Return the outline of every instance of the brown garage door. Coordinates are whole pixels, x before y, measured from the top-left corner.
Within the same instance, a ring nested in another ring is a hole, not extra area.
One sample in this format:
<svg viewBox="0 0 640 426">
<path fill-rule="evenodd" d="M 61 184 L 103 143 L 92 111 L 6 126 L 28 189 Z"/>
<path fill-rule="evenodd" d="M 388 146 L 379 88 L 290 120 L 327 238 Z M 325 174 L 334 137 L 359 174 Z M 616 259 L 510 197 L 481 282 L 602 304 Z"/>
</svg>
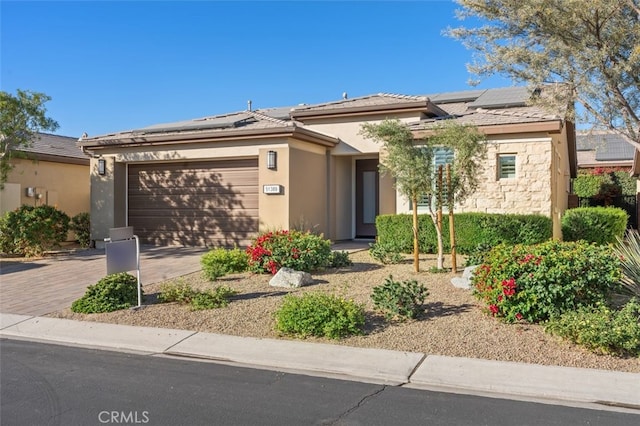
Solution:
<svg viewBox="0 0 640 426">
<path fill-rule="evenodd" d="M 142 243 L 158 245 L 174 245 L 219 247 L 246 246 L 258 230 L 258 159 L 143 164 L 132 164 L 128 166 L 128 223 L 140 238 Z"/>
</svg>

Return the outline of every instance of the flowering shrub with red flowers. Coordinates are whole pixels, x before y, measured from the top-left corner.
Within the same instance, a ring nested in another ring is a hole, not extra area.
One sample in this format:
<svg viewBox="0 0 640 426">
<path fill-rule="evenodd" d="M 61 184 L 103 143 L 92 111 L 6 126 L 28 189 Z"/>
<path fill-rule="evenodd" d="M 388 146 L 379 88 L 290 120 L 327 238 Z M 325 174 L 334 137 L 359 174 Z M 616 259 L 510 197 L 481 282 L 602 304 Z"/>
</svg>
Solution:
<svg viewBox="0 0 640 426">
<path fill-rule="evenodd" d="M 280 230 L 263 233 L 256 237 L 246 251 L 249 256 L 249 269 L 255 272 L 276 274 L 280 268 L 286 267 L 301 271 L 309 272 L 329 266 L 332 258 L 330 241 L 316 234 L 294 230 Z"/>
<path fill-rule="evenodd" d="M 610 246 L 600 246 L 583 242 L 560 242 L 555 240 L 535 245 L 496 246 L 486 256 L 483 263 L 475 269 L 472 281 L 474 295 L 485 304 L 487 312 L 508 322 L 522 321 L 535 322 L 544 321 L 554 315 L 574 310 L 582 306 L 591 306 L 606 301 L 610 294 L 620 290 L 620 259 L 613 252 Z"/>
</svg>

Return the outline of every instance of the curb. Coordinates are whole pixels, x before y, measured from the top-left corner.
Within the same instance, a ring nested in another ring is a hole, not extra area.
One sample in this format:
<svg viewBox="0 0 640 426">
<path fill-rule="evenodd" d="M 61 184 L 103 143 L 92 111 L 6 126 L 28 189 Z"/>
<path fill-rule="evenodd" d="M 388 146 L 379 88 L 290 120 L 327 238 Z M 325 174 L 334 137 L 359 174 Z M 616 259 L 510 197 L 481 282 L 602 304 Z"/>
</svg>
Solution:
<svg viewBox="0 0 640 426">
<path fill-rule="evenodd" d="M 429 355 L 418 353 L 286 340 L 251 338 L 182 330 L 110 324 L 94 322 L 0 313 L 0 337 L 109 350 L 132 352 L 146 355 L 193 358 L 240 366 L 387 385 L 448 392 L 477 394 L 508 399 L 540 399 L 535 402 L 562 404 L 587 404 L 586 408 L 613 409 L 640 414 L 640 373 L 553 366 Z"/>
</svg>

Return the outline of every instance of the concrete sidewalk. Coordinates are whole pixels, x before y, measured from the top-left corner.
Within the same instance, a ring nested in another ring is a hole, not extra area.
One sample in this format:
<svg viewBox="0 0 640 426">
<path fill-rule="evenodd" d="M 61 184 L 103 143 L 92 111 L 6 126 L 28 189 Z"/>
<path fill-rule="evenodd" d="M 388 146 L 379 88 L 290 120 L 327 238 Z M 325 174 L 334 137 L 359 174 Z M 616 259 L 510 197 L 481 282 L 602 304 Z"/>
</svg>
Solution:
<svg viewBox="0 0 640 426">
<path fill-rule="evenodd" d="M 242 366 L 399 386 L 566 405 L 603 410 L 614 410 L 640 414 L 640 374 L 588 369 L 557 367 L 429 355 L 417 353 L 361 348 L 286 340 L 248 338 L 190 331 L 128 326 L 11 314 L 0 314 L 0 338 L 31 340 L 59 344 L 138 353 L 153 356 L 172 356 L 187 357 Z"/>
</svg>

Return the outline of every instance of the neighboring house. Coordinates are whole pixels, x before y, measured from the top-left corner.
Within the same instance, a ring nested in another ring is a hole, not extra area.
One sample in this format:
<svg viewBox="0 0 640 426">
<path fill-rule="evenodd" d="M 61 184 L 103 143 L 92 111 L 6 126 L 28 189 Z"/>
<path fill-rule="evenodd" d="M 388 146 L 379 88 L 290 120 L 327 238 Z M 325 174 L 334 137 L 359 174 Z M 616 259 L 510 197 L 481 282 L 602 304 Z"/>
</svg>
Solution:
<svg viewBox="0 0 640 426">
<path fill-rule="evenodd" d="M 431 96 L 404 96 L 384 93 L 320 104 L 243 111 L 81 139 L 78 144 L 91 154 L 92 239 L 100 245 L 111 227 L 131 226 L 144 243 L 219 246 L 245 245 L 259 230 L 305 226 L 335 241 L 375 237 L 375 216 L 381 214 L 410 212 L 409 203 L 395 192 L 392 178 L 378 174 L 380 145 L 363 137 L 360 133 L 362 123 L 377 123 L 387 118 L 394 118 L 408 124 L 418 139 L 440 120 L 451 119 L 478 126 L 490 139 L 488 156 L 478 192 L 455 210 L 466 211 L 543 214 L 553 219 L 555 236 L 560 237 L 560 218 L 566 207 L 571 177 L 576 173 L 574 125 L 562 119 L 563 113 L 552 114 L 526 104 L 529 96 L 525 88 L 514 87 L 438 94 Z M 104 166 L 104 174 L 99 174 L 99 166 Z"/>
<path fill-rule="evenodd" d="M 577 157 L 578 169 L 582 171 L 609 168 L 626 170 L 631 174 L 636 160 L 636 149 L 620 135 L 611 131 L 599 130 L 577 132 L 576 137 Z M 628 226 L 636 229 L 640 220 L 640 213 L 637 207 L 640 196 L 639 184 L 636 179 L 636 193 L 635 197 L 629 195 L 617 197 L 609 201 L 611 205 L 625 209 L 630 216 Z M 597 201 L 586 199 L 580 200 L 576 194 L 569 197 L 569 208 L 581 206 L 598 205 L 593 203 L 602 203 L 602 200 Z"/>
<path fill-rule="evenodd" d="M 577 131 L 576 136 L 577 161 L 578 169 L 609 168 L 622 168 L 631 170 L 634 160 L 635 148 L 622 137 L 614 132 L 606 131 Z"/>
<path fill-rule="evenodd" d="M 21 158 L 12 157 L 11 164 L 15 167 L 9 172 L 7 181 L 4 185 L 4 189 L 0 191 L 0 209 L 2 213 L 13 210 L 24 204 L 35 206 L 44 205 L 52 205 L 72 217 L 78 213 L 90 211 L 90 188 L 89 157 L 83 153 L 77 145 L 77 138 L 56 135 L 39 132 L 30 147 L 20 147 Z"/>
</svg>

